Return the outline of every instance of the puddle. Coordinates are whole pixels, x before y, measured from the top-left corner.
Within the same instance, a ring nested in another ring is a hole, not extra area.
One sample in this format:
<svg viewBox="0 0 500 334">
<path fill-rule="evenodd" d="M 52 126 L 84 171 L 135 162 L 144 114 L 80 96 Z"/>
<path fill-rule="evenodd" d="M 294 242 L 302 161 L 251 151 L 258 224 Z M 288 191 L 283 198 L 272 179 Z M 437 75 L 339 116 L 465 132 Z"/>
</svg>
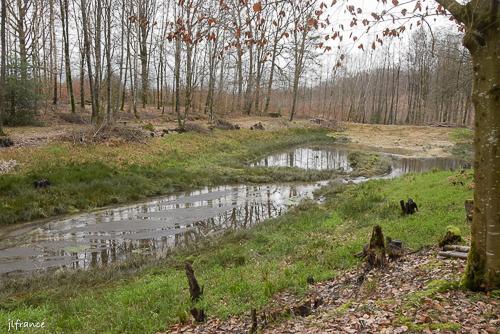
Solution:
<svg viewBox="0 0 500 334">
<path fill-rule="evenodd" d="M 347 147 L 340 147 L 306 148 L 302 147 L 288 151 L 271 155 L 253 164 L 252 167 L 294 167 L 307 170 L 337 170 L 347 172 L 352 172 L 347 157 L 351 150 Z M 391 172 L 386 175 L 374 178 L 392 178 L 401 176 L 408 173 L 419 173 L 434 170 L 455 170 L 463 167 L 467 167 L 464 162 L 456 159 L 440 157 L 430 158 L 421 158 L 407 157 L 395 154 L 387 153 L 380 153 L 392 157 L 391 168 Z M 361 181 L 364 178 L 356 178 Z"/>
<path fill-rule="evenodd" d="M 15 272 L 24 272 L 60 267 L 75 268 L 88 268 L 124 260 L 132 254 L 142 254 L 160 257 L 165 255 L 174 247 L 195 243 L 201 239 L 227 230 L 248 228 L 264 220 L 282 215 L 289 207 L 298 203 L 303 199 L 313 197 L 313 191 L 321 187 L 325 182 L 310 184 L 253 185 L 225 186 L 208 188 L 190 193 L 166 197 L 141 204 L 89 213 L 65 219 L 51 221 L 42 225 L 26 229 L 21 233 L 13 231 L 0 240 L 0 274 Z"/>
<path fill-rule="evenodd" d="M 282 215 L 292 206 L 307 198 L 313 198 L 313 191 L 328 183 L 324 181 L 310 184 L 279 184 L 223 186 L 152 200 L 145 203 L 94 212 L 48 222 L 41 225 L 19 228 L 5 234 L 0 240 L 0 275 L 15 272 L 27 272 L 61 267 L 72 268 L 89 268 L 125 260 L 133 254 L 141 254 L 158 257 L 166 255 L 175 247 L 193 244 L 204 238 L 232 229 L 247 229 L 264 220 Z M 349 149 L 345 147 L 334 148 L 298 148 L 269 156 L 253 164 L 254 167 L 294 167 L 309 170 L 339 170 L 347 174 L 352 171 L 347 159 Z M 445 158 L 420 159 L 388 154 L 392 159 L 391 173 L 374 178 L 394 178 L 410 172 L 423 172 L 435 169 L 446 170 L 454 170 L 462 167 L 463 163 L 457 160 Z M 348 174 L 344 181 L 358 183 L 369 179 L 361 177 L 349 179 Z"/>
</svg>

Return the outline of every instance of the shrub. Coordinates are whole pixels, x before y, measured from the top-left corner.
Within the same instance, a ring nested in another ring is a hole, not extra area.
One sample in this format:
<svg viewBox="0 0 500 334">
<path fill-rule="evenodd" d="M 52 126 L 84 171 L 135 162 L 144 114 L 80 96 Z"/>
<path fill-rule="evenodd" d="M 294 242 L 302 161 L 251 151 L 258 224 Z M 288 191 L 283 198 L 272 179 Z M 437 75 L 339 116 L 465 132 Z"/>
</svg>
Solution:
<svg viewBox="0 0 500 334">
<path fill-rule="evenodd" d="M 40 96 L 37 90 L 37 85 L 33 79 L 25 79 L 25 80 L 14 77 L 10 77 L 6 80 L 4 97 L 5 109 L 3 117 L 4 117 L 4 125 L 16 126 L 31 125 L 36 123 L 35 117 L 36 117 L 39 108 Z"/>
</svg>

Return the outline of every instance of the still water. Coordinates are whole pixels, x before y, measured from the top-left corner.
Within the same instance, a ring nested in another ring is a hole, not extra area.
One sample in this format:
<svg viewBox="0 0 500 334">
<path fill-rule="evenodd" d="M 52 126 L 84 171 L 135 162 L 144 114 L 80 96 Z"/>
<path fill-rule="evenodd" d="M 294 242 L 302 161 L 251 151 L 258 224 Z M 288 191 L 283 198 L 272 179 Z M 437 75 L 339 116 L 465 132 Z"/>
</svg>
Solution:
<svg viewBox="0 0 500 334">
<path fill-rule="evenodd" d="M 313 192 L 329 181 L 306 184 L 276 184 L 221 186 L 155 199 L 144 203 L 87 213 L 62 219 L 57 219 L 35 226 L 14 230 L 0 239 L 0 274 L 31 271 L 62 267 L 84 269 L 121 261 L 136 253 L 156 257 L 167 255 L 174 247 L 193 244 L 204 238 L 232 229 L 247 229 L 264 220 L 282 215 L 292 206 L 307 198 L 313 198 Z M 369 180 L 362 177 L 349 179 L 348 173 L 352 171 L 347 158 L 349 148 L 297 148 L 269 156 L 253 164 L 254 167 L 294 167 L 309 170 L 337 170 L 345 173 L 345 182 L 351 181 L 357 183 Z M 453 170 L 463 167 L 461 161 L 445 158 L 413 158 L 391 155 L 391 173 L 374 178 L 394 178 L 410 172 L 423 172 L 435 169 L 444 170 Z"/>
</svg>

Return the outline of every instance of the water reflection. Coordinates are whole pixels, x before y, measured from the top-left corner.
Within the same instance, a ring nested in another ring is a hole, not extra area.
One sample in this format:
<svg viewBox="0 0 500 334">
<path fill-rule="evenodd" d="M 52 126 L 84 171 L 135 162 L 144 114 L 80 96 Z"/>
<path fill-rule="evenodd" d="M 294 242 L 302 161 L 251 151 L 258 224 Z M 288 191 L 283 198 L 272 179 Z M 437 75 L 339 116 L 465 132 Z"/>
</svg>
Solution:
<svg viewBox="0 0 500 334">
<path fill-rule="evenodd" d="M 146 203 L 85 214 L 67 219 L 55 220 L 31 229 L 22 228 L 14 231 L 0 241 L 0 274 L 18 271 L 24 272 L 57 267 L 78 268 L 87 268 L 112 263 L 126 259 L 132 254 L 143 254 L 153 256 L 164 256 L 174 247 L 193 244 L 204 238 L 232 229 L 248 228 L 266 219 L 281 215 L 291 206 L 306 198 L 312 198 L 312 193 L 327 182 L 308 184 L 254 185 L 224 186 L 201 190 L 190 193 L 153 200 Z M 352 171 L 347 158 L 349 151 L 343 148 L 298 148 L 284 153 L 272 155 L 254 164 L 254 166 L 281 167 L 295 167 L 310 170 L 340 170 L 346 172 Z M 435 169 L 452 170 L 464 167 L 460 161 L 444 158 L 419 159 L 390 155 L 392 159 L 391 173 L 373 178 L 393 178 L 411 172 L 423 172 Z M 359 183 L 369 179 L 361 177 L 350 179 L 347 174 L 345 182 Z"/>
<path fill-rule="evenodd" d="M 294 167 L 309 170 L 339 170 L 351 173 L 352 169 L 348 160 L 348 155 L 351 151 L 347 148 L 331 147 L 324 148 L 298 148 L 286 152 L 271 155 L 253 164 L 254 167 Z M 381 153 L 387 156 L 391 157 L 391 172 L 386 175 L 376 178 L 394 178 L 411 172 L 419 173 L 434 170 L 454 170 L 462 168 L 470 168 L 463 162 L 456 159 L 439 157 L 431 158 L 419 158 Z"/>
<path fill-rule="evenodd" d="M 294 167 L 309 170 L 333 170 L 352 171 L 347 158 L 349 151 L 341 148 L 330 148 L 326 149 L 316 148 L 297 148 L 287 152 L 271 155 L 252 165 L 258 167 Z"/>
<path fill-rule="evenodd" d="M 292 205 L 306 198 L 312 198 L 312 192 L 325 183 L 250 186 L 249 185 L 216 187 L 178 196 L 171 196 L 142 204 L 102 211 L 50 222 L 22 233 L 13 232 L 0 242 L 0 274 L 18 271 L 29 271 L 54 267 L 83 268 L 93 267 L 123 260 L 136 253 L 154 256 L 166 255 L 174 247 L 195 243 L 201 239 L 229 229 L 248 228 L 266 219 L 281 215 Z"/>
</svg>

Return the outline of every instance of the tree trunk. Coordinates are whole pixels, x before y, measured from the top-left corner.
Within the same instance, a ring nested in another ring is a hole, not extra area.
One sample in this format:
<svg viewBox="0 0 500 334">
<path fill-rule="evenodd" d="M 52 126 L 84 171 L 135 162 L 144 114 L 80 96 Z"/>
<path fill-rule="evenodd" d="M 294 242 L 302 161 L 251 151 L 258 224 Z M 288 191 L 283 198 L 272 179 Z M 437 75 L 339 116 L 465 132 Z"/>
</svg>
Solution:
<svg viewBox="0 0 500 334">
<path fill-rule="evenodd" d="M 4 88 L 6 76 L 6 0 L 1 0 L 1 14 L 0 21 L 1 19 L 0 28 L 0 47 L 1 51 L 0 68 L 0 136 L 5 135 L 3 131 L 3 125 L 4 103 L 4 96 L 5 92 Z"/>
<path fill-rule="evenodd" d="M 69 48 L 69 25 L 68 14 L 69 16 L 68 9 L 68 0 L 61 0 L 60 3 L 61 17 L 63 32 L 64 52 L 65 60 L 65 64 L 66 80 L 69 97 L 70 98 L 71 112 L 75 113 L 76 109 L 75 108 L 75 100 L 73 90 L 72 78 L 71 71 L 71 66 Z"/>
<path fill-rule="evenodd" d="M 53 105 L 57 105 L 58 100 L 57 87 L 58 89 L 57 70 L 57 55 L 56 46 L 55 23 L 55 18 L 54 1 L 52 0 L 49 3 L 49 11 L 50 21 L 49 25 L 50 33 L 51 63 L 52 67 L 53 91 Z"/>
<path fill-rule="evenodd" d="M 500 33 L 498 29 L 500 25 L 500 15 L 497 7 L 496 12 L 497 16 L 493 24 L 487 25 L 486 31 L 481 31 L 480 37 L 469 32 L 464 39 L 464 44 L 471 52 L 474 71 L 473 101 L 475 109 L 475 161 L 474 165 L 475 173 L 475 185 L 474 204 L 475 208 L 473 216 L 471 249 L 466 270 L 465 285 L 471 290 L 490 290 L 500 288 L 500 154 L 499 150 L 500 136 L 500 68 L 499 64 L 500 52 Z"/>
<path fill-rule="evenodd" d="M 141 1 L 139 8 L 139 17 L 140 29 L 139 33 L 140 41 L 140 51 L 141 73 L 141 86 L 141 100 L 143 108 L 146 108 L 148 100 L 149 83 L 148 54 L 148 47 L 147 42 L 149 31 L 149 23 L 146 21 L 149 19 L 148 14 L 148 9 L 149 3 L 146 1 Z"/>
<path fill-rule="evenodd" d="M 82 110 L 85 110 L 85 52 L 83 47 L 81 52 L 80 59 L 80 106 Z"/>
<path fill-rule="evenodd" d="M 111 0 L 106 2 L 106 39 L 105 37 L 106 43 L 105 50 L 107 71 L 106 69 L 106 95 L 107 103 L 106 107 L 107 121 L 109 123 L 113 122 L 113 118 L 111 106 L 112 101 L 111 100 L 111 95 L 112 89 L 111 85 L 112 83 L 111 79 L 112 74 L 111 53 Z"/>
<path fill-rule="evenodd" d="M 82 22 L 82 27 L 84 38 L 84 46 L 87 65 L 88 78 L 89 82 L 91 96 L 92 112 L 92 116 L 91 120 L 94 121 L 98 113 L 98 107 L 96 95 L 96 91 L 93 79 L 91 57 L 90 42 L 90 38 L 88 29 L 87 12 L 87 5 L 85 0 L 81 0 Z"/>
<path fill-rule="evenodd" d="M 102 0 L 97 0 L 95 31 L 95 76 L 94 89 L 96 108 L 96 114 L 92 113 L 92 119 L 95 123 L 100 121 L 99 117 L 100 109 L 100 101 L 101 85 L 102 77 L 101 54 L 101 38 L 102 16 Z"/>
</svg>

